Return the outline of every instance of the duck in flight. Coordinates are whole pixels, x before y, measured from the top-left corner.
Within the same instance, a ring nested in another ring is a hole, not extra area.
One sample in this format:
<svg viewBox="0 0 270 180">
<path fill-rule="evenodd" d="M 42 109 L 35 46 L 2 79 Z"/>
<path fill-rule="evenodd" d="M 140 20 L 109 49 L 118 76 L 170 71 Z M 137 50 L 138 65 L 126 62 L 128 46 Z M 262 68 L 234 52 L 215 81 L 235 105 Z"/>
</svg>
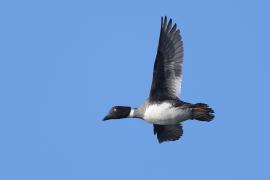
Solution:
<svg viewBox="0 0 270 180">
<path fill-rule="evenodd" d="M 214 110 L 204 103 L 198 103 L 194 104 L 185 102 L 179 99 L 180 89 L 182 78 L 183 48 L 183 43 L 180 35 L 180 31 L 177 27 L 177 25 L 172 23 L 172 19 L 167 20 L 167 16 L 161 18 L 161 27 L 158 47 L 154 67 L 152 83 L 149 97 L 142 105 L 137 108 L 133 108 L 125 106 L 116 106 L 112 107 L 107 116 L 104 117 L 104 121 L 112 119 L 133 118 L 139 118 L 144 120 L 149 123 L 153 124 L 154 128 L 154 132 L 157 136 L 159 143 L 166 141 L 174 141 L 179 139 L 182 135 L 183 131 L 181 123 L 187 119 L 210 122 L 214 117 Z"/>
</svg>

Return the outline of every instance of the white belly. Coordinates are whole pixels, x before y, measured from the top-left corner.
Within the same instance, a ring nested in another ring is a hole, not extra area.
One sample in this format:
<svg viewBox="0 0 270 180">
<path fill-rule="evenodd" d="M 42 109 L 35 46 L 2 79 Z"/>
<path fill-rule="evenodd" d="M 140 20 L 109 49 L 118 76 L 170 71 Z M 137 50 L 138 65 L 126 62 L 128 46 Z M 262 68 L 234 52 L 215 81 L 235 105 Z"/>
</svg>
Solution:
<svg viewBox="0 0 270 180">
<path fill-rule="evenodd" d="M 156 104 L 148 106 L 145 111 L 143 119 L 150 123 L 163 125 L 176 124 L 182 121 L 189 119 L 190 115 L 190 110 L 186 109 L 176 108 L 172 107 L 171 104 L 167 103 L 163 103 L 161 104 Z"/>
</svg>

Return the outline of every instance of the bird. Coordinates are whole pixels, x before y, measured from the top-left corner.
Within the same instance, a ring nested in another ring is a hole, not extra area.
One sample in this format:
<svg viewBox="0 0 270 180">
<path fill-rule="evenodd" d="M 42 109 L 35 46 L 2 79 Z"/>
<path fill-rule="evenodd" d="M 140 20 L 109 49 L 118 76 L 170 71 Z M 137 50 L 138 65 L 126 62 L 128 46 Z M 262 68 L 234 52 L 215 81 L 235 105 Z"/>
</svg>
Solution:
<svg viewBox="0 0 270 180">
<path fill-rule="evenodd" d="M 103 119 L 103 121 L 127 118 L 139 118 L 153 125 L 154 136 L 156 135 L 159 143 L 178 140 L 183 134 L 183 130 L 182 123 L 187 120 L 195 120 L 209 122 L 214 119 L 214 110 L 204 103 L 197 103 L 193 104 L 180 100 L 180 96 L 182 80 L 183 48 L 183 41 L 176 23 L 173 24 L 172 19 L 168 19 L 167 16 L 161 16 L 161 22 L 160 33 L 157 51 L 154 66 L 152 82 L 149 96 L 138 108 L 132 108 L 128 106 L 115 106 L 110 109 L 108 114 Z"/>
</svg>

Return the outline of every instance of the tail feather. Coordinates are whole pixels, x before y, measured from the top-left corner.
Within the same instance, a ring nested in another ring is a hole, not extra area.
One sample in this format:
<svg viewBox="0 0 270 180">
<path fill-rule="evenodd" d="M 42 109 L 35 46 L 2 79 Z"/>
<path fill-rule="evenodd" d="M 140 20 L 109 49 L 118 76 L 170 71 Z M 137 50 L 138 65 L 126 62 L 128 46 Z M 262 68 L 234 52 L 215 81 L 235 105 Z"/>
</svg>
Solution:
<svg viewBox="0 0 270 180">
<path fill-rule="evenodd" d="M 191 106 L 192 110 L 192 118 L 197 120 L 204 121 L 209 121 L 213 120 L 215 116 L 214 115 L 214 110 L 207 105 L 208 104 L 200 103 L 196 103 L 198 104 L 194 104 Z"/>
</svg>

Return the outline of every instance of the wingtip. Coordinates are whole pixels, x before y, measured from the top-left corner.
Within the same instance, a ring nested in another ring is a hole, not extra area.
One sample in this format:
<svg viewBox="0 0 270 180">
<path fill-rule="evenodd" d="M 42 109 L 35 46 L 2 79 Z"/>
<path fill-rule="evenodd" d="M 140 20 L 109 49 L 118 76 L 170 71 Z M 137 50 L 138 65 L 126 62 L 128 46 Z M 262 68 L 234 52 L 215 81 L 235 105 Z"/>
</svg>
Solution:
<svg viewBox="0 0 270 180">
<path fill-rule="evenodd" d="M 177 29 L 177 25 L 175 22 L 173 25 L 173 21 L 172 18 L 168 18 L 168 16 L 164 15 L 165 16 L 161 16 L 161 27 L 162 27 L 168 30 L 169 31 L 176 31 Z"/>
<path fill-rule="evenodd" d="M 161 144 L 164 142 L 166 142 L 166 140 L 160 139 L 158 137 L 158 143 Z"/>
<path fill-rule="evenodd" d="M 172 26 L 172 19 L 170 18 L 166 28 L 166 31 L 169 32 L 171 30 Z"/>
<path fill-rule="evenodd" d="M 163 24 L 164 24 L 164 27 L 166 27 L 167 23 L 167 16 L 165 16 Z"/>
<path fill-rule="evenodd" d="M 167 16 L 165 15 L 166 16 L 161 16 L 161 27 L 166 27 L 167 25 Z"/>
</svg>

